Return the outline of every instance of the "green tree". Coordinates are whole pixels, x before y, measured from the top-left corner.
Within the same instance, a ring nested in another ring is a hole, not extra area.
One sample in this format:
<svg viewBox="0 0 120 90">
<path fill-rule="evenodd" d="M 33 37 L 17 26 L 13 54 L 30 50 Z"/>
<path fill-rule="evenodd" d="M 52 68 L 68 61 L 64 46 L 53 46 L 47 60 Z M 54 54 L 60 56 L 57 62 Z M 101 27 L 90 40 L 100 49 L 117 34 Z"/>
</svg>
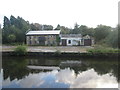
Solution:
<svg viewBox="0 0 120 90">
<path fill-rule="evenodd" d="M 43 30 L 53 30 L 53 26 L 51 25 L 43 25 Z"/>
<path fill-rule="evenodd" d="M 118 35 L 117 33 L 118 37 L 118 47 L 120 50 L 120 25 L 116 25 L 118 26 L 116 27 L 118 31 Z"/>
<path fill-rule="evenodd" d="M 17 22 L 18 22 L 16 18 L 12 15 L 10 17 L 10 21 L 11 25 L 12 25 L 15 26 L 13 25 L 17 26 Z"/>
<path fill-rule="evenodd" d="M 72 30 L 64 26 L 61 26 L 61 34 L 69 34 L 70 32 Z"/>
<path fill-rule="evenodd" d="M 58 24 L 56 28 L 53 30 L 60 30 L 61 28 L 62 27 Z"/>
<path fill-rule="evenodd" d="M 38 23 L 32 23 L 31 25 L 30 23 L 31 30 L 42 30 L 42 25 L 41 25 Z"/>
<path fill-rule="evenodd" d="M 75 23 L 74 28 L 71 32 L 71 34 L 76 34 L 80 33 L 79 26 L 77 23 Z"/>
<path fill-rule="evenodd" d="M 109 35 L 111 31 L 111 27 L 109 26 L 102 25 L 98 25 L 95 29 L 95 40 L 97 43 L 103 40 Z"/>
<path fill-rule="evenodd" d="M 8 44 L 7 36 L 8 36 L 10 32 L 9 30 L 11 23 L 10 25 L 10 21 L 5 15 L 4 18 L 2 33 L 2 42 L 5 43 L 7 42 Z"/>
<path fill-rule="evenodd" d="M 82 24 L 79 28 L 80 33 L 84 36 L 88 34 L 89 32 L 89 30 L 87 26 L 83 25 Z"/>
<path fill-rule="evenodd" d="M 88 32 L 87 34 L 93 37 L 94 37 L 95 32 L 94 28 L 90 28 L 89 27 Z"/>
<path fill-rule="evenodd" d="M 10 25 L 10 21 L 5 15 L 4 17 L 4 21 L 3 25 L 4 27 L 2 28 L 8 28 L 11 24 Z"/>
<path fill-rule="evenodd" d="M 10 43 L 11 41 L 12 40 L 8 37 L 11 37 L 11 33 L 13 35 L 15 35 L 16 41 L 15 39 L 16 43 L 21 43 L 25 42 L 25 33 L 29 28 L 30 30 L 30 25 L 28 21 L 26 21 L 22 18 L 18 16 L 16 19 L 15 17 L 11 15 L 10 17 L 10 21 L 5 15 L 4 18 L 4 23 L 2 33 L 3 39 L 2 37 L 3 43 Z"/>
<path fill-rule="evenodd" d="M 13 34 L 10 34 L 8 37 L 9 42 L 11 43 L 15 42 L 16 38 L 17 37 Z"/>
</svg>

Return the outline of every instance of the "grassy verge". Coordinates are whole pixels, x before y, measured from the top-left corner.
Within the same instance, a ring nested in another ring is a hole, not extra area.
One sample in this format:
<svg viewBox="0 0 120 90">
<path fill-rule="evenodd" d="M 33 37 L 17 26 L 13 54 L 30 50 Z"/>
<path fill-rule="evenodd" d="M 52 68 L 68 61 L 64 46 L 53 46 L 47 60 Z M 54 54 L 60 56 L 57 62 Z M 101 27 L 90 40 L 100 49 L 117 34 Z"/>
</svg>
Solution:
<svg viewBox="0 0 120 90">
<path fill-rule="evenodd" d="M 92 49 L 87 49 L 87 52 L 90 53 L 104 53 L 102 54 L 107 53 L 120 53 L 120 49 L 116 49 L 108 47 L 96 46 Z"/>
</svg>

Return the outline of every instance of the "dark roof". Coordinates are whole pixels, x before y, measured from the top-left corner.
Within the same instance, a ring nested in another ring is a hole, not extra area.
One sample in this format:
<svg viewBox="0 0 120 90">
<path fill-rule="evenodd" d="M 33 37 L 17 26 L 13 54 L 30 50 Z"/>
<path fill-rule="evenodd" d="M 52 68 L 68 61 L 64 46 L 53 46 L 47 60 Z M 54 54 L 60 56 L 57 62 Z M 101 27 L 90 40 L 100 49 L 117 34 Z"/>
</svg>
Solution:
<svg viewBox="0 0 120 90">
<path fill-rule="evenodd" d="M 65 37 L 70 38 L 68 37 L 73 37 L 77 38 L 78 37 L 82 37 L 82 35 L 80 34 L 61 34 L 61 37 Z"/>
</svg>

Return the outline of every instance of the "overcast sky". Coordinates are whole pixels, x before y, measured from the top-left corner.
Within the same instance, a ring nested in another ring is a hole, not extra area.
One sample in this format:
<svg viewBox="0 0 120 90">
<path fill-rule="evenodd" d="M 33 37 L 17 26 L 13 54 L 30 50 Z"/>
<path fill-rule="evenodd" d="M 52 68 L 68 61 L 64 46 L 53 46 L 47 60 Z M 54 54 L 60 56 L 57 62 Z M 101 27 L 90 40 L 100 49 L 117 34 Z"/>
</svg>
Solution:
<svg viewBox="0 0 120 90">
<path fill-rule="evenodd" d="M 65 27 L 73 28 L 75 23 L 77 22 L 80 25 L 86 25 L 89 27 L 95 27 L 100 24 L 116 27 L 116 26 L 118 22 L 118 1 L 120 0 L 0 0 L 0 22 L 2 25 L 3 21 L 3 16 L 11 17 L 9 16 L 12 15 L 16 17 L 19 16 L 26 20 L 27 20 L 31 23 L 36 23 L 52 25 L 55 27 L 59 24 L 62 26 L 67 26 Z"/>
</svg>

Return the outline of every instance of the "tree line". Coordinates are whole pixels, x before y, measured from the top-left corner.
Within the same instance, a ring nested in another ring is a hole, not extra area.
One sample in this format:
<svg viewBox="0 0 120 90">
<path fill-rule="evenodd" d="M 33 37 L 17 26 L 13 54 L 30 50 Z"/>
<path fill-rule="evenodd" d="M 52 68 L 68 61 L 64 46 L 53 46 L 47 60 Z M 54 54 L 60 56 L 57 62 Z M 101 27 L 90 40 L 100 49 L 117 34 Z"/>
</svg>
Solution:
<svg viewBox="0 0 120 90">
<path fill-rule="evenodd" d="M 3 44 L 18 43 L 25 43 L 25 35 L 28 30 L 54 30 L 52 29 L 56 30 L 60 30 L 61 28 L 61 34 L 79 34 L 84 35 L 82 36 L 88 35 L 94 38 L 95 39 L 95 43 L 98 44 L 102 44 L 116 48 L 118 47 L 119 41 L 118 43 L 119 37 L 118 35 L 120 30 L 120 25 L 118 25 L 114 28 L 113 28 L 109 26 L 103 25 L 99 25 L 95 28 L 91 28 L 86 26 L 87 25 L 78 25 L 77 23 L 75 24 L 73 29 L 71 28 L 67 28 L 69 27 L 62 26 L 58 24 L 55 29 L 54 29 L 52 25 L 42 25 L 38 23 L 28 23 L 30 22 L 23 19 L 23 18 L 18 16 L 16 19 L 12 14 L 10 17 L 10 20 L 8 17 L 4 16 L 3 26 L 2 31 L 2 40 Z"/>
</svg>

